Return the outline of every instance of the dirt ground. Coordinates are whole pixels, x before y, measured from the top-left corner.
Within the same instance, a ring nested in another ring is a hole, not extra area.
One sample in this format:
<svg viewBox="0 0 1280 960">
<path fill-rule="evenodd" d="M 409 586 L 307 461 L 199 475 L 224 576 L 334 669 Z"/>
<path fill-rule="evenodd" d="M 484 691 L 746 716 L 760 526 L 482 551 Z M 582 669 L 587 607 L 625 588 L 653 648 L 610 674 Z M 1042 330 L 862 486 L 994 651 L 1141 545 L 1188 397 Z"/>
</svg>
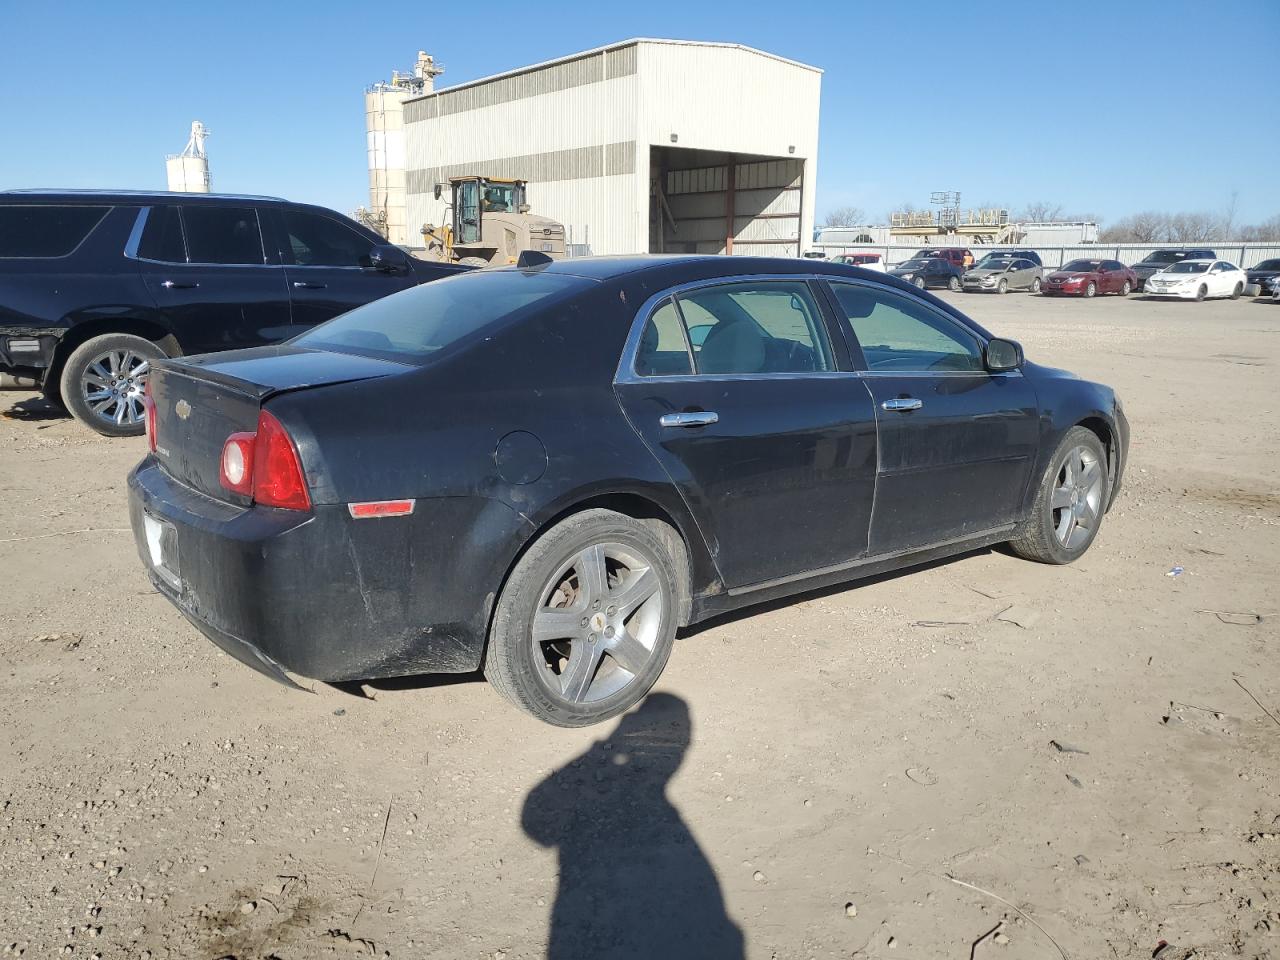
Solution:
<svg viewBox="0 0 1280 960">
<path fill-rule="evenodd" d="M 118 958 L 562 958 L 651 957 L 850 958 L 1260 958 L 1280 955 L 1280 305 L 1246 301 L 1195 304 L 955 295 L 981 323 L 1023 341 L 1029 356 L 1117 386 L 1134 428 L 1127 487 L 1090 553 L 1073 567 L 1036 566 L 995 550 L 755 610 L 683 635 L 653 697 L 623 720 L 578 732 L 549 728 L 512 710 L 478 677 L 377 684 L 365 698 L 320 684 L 308 695 L 280 687 L 219 653 L 149 587 L 127 528 L 123 480 L 145 444 L 100 439 L 70 421 L 16 408 L 0 420 L 0 945 L 8 955 Z M 0 411 L 30 397 L 0 393 Z"/>
</svg>

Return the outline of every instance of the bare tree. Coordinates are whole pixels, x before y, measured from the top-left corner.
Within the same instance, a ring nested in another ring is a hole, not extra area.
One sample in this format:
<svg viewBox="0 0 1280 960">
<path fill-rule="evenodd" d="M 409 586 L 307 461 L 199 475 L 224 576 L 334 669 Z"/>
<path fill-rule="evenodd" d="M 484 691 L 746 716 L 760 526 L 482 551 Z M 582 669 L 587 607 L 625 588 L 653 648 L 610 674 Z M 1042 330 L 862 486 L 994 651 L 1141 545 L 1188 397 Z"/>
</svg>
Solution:
<svg viewBox="0 0 1280 960">
<path fill-rule="evenodd" d="M 1230 239 L 1237 239 L 1248 242 L 1273 241 L 1280 241 L 1280 213 L 1259 224 L 1243 226 L 1235 231 L 1236 236 Z"/>
<path fill-rule="evenodd" d="M 1168 224 L 1168 239 L 1174 242 L 1183 243 L 1203 242 L 1222 238 L 1222 221 L 1214 215 L 1201 212 L 1184 212 L 1170 216 Z"/>
<path fill-rule="evenodd" d="M 1026 205 L 1018 214 L 1016 219 L 1025 222 L 1045 222 L 1063 219 L 1063 205 L 1047 201 L 1037 201 Z"/>
<path fill-rule="evenodd" d="M 1155 211 L 1143 211 L 1119 220 L 1100 235 L 1103 242 L 1127 242 L 1142 243 L 1159 242 L 1167 239 L 1169 228 L 1169 215 Z"/>
<path fill-rule="evenodd" d="M 824 219 L 822 226 L 827 227 L 843 227 L 860 225 L 865 222 L 865 213 L 863 209 L 855 206 L 841 206 L 829 210 Z"/>
<path fill-rule="evenodd" d="M 1220 219 L 1222 233 L 1220 239 L 1231 239 L 1235 223 L 1238 200 L 1238 190 L 1232 190 L 1228 201 L 1224 206 Z"/>
</svg>

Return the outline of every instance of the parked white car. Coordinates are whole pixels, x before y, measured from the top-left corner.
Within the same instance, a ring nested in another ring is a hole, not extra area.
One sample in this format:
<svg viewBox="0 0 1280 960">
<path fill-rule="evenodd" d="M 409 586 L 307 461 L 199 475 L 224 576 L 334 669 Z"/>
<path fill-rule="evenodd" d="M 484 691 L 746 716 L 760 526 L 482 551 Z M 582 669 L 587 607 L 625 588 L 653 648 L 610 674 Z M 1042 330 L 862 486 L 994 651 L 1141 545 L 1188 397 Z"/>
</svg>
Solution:
<svg viewBox="0 0 1280 960">
<path fill-rule="evenodd" d="M 1144 284 L 1143 293 L 1149 297 L 1203 300 L 1208 298 L 1225 297 L 1236 299 L 1242 294 L 1248 281 L 1245 272 L 1237 266 L 1226 261 L 1205 259 L 1189 259 L 1174 263 L 1149 277 Z"/>
<path fill-rule="evenodd" d="M 832 258 L 834 262 L 857 266 L 871 271 L 885 272 L 886 268 L 881 253 L 844 253 Z"/>
</svg>

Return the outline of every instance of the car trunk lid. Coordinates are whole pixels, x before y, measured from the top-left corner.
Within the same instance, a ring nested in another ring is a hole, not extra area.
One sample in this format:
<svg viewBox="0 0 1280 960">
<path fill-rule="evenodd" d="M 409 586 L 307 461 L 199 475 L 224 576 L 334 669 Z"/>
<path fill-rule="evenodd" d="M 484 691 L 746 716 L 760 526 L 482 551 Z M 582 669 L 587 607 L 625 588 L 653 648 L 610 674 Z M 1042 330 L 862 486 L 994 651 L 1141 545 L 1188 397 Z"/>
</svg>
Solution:
<svg viewBox="0 0 1280 960">
<path fill-rule="evenodd" d="M 156 412 L 156 458 L 169 475 L 205 495 L 226 502 L 248 506 L 252 498 L 228 491 L 220 482 L 219 469 L 223 448 L 229 435 L 240 432 L 256 432 L 260 410 L 270 398 L 279 394 L 401 374 L 414 368 L 395 362 L 347 354 L 284 346 L 212 354 L 157 362 L 150 373 L 149 385 Z"/>
</svg>

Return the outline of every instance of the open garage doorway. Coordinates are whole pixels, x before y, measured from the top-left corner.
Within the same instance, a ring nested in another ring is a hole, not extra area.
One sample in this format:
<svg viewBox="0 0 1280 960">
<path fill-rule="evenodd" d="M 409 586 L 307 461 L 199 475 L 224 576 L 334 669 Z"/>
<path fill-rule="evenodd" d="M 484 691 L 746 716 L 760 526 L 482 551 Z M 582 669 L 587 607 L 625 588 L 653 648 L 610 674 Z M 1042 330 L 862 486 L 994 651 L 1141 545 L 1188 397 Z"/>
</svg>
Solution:
<svg viewBox="0 0 1280 960">
<path fill-rule="evenodd" d="M 804 159 L 786 158 L 653 146 L 650 150 L 649 252 L 654 253 L 683 253 L 799 257 Z"/>
</svg>

